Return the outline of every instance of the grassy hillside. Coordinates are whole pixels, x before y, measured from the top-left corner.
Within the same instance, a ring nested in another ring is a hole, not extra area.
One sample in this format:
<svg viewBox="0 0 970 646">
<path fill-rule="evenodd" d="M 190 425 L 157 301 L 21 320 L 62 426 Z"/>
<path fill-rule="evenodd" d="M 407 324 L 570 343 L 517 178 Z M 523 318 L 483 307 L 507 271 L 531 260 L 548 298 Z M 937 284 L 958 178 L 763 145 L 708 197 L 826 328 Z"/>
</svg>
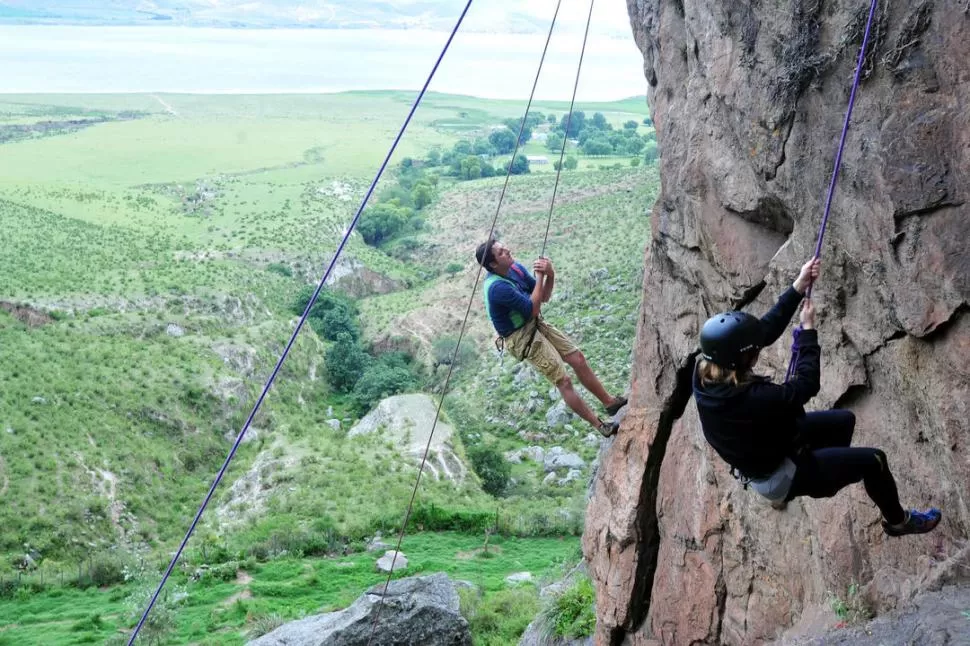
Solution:
<svg viewBox="0 0 970 646">
<path fill-rule="evenodd" d="M 79 572 L 103 560 L 114 567 L 167 554 L 181 537 L 295 325 L 294 302 L 303 288 L 319 278 L 414 97 L 406 92 L 371 92 L 320 96 L 1 96 L 0 108 L 0 228 L 5 232 L 0 254 L 0 493 L 0 577 L 12 577 L 27 555 L 50 573 Z M 327 383 L 324 355 L 333 344 L 306 327 L 219 490 L 193 545 L 218 545 L 224 560 L 339 551 L 381 527 L 390 532 L 400 521 L 417 471 L 380 437 L 347 439 L 346 433 L 362 410 Z M 548 385 L 495 359 L 481 308 L 470 251 L 487 233 L 503 177 L 461 182 L 442 177 L 421 229 L 405 246 L 376 249 L 355 234 L 345 251 L 346 266 L 364 287 L 388 280 L 395 291 L 358 299 L 364 344 L 410 348 L 424 362 L 426 388 L 440 387 L 443 371 L 430 368 L 433 342 L 457 333 L 470 297 L 473 301 L 470 342 L 476 360 L 458 369 L 444 407 L 467 452 L 484 445 L 503 451 L 537 442 L 566 447 L 591 462 L 596 452 L 580 422 L 550 430 L 544 424 Z M 648 209 L 658 184 L 654 167 L 630 168 L 627 158 L 596 158 L 563 175 L 546 252 L 559 268 L 557 295 L 546 311 L 550 320 L 575 336 L 611 390 L 621 391 L 628 381 Z M 491 498 L 473 477 L 460 485 L 423 479 L 419 507 L 502 516 L 508 532 L 526 536 L 580 531 L 585 482 L 545 483 L 541 465 L 516 464 L 507 497 Z M 401 160 L 478 136 L 524 109 L 521 104 L 433 94 L 426 97 L 380 189 L 391 188 Z M 498 223 L 502 236 L 525 262 L 539 253 L 554 179 L 551 164 L 513 179 Z M 619 125 L 648 116 L 645 102 L 581 105 Z M 32 639 L 9 622 L 0 639 Z M 541 104 L 532 109 L 562 114 L 566 104 Z M 56 596 L 37 613 L 56 618 Z M 105 611 L 106 625 L 120 625 L 117 609 Z M 218 626 L 242 625 L 254 617 L 244 614 Z"/>
</svg>

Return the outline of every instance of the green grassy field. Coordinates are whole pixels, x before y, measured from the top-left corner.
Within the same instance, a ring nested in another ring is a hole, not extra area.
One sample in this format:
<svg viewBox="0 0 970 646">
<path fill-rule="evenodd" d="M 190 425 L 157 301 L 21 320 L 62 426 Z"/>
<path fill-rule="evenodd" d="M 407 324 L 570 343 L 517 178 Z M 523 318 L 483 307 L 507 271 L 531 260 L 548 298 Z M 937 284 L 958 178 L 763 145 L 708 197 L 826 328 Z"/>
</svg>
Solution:
<svg viewBox="0 0 970 646">
<path fill-rule="evenodd" d="M 0 252 L 0 499 L 0 576 L 12 577 L 25 552 L 60 572 L 92 558 L 166 554 L 178 542 L 296 323 L 292 303 L 303 286 L 318 280 L 414 98 L 407 92 L 364 92 L 318 96 L 81 95 L 0 96 L 0 143 L 0 168 L 0 227 L 5 233 Z M 330 344 L 307 327 L 301 335 L 198 531 L 237 552 L 274 544 L 281 531 L 303 531 L 314 540 L 335 536 L 334 549 L 400 522 L 417 470 L 379 438 L 345 438 L 357 415 L 347 397 L 334 392 L 324 377 L 323 356 Z M 470 297 L 474 300 L 469 337 L 480 363 L 458 369 L 444 410 L 459 432 L 458 452 L 484 441 L 504 450 L 529 444 L 518 431 L 543 428 L 545 406 L 528 408 L 533 391 L 544 394 L 549 386 L 532 379 L 525 386 L 487 352 L 490 332 L 476 297 L 471 249 L 488 230 L 504 177 L 465 182 L 443 181 L 408 252 L 388 255 L 353 235 L 343 257 L 361 272 L 395 281 L 398 290 L 358 300 L 366 343 L 405 337 L 425 359 L 433 339 L 456 333 Z M 629 168 L 629 157 L 581 159 L 578 171 L 563 173 L 547 250 L 559 269 L 557 295 L 546 316 L 575 337 L 612 391 L 628 384 L 648 208 L 659 186 L 655 167 Z M 497 500 L 483 492 L 474 476 L 460 485 L 424 478 L 419 501 L 453 510 L 504 514 L 506 532 L 526 537 L 581 532 L 585 483 L 581 478 L 565 486 L 545 483 L 541 465 L 520 464 L 508 496 Z M 65 632 L 52 643 L 97 642 L 125 625 L 122 590 L 80 591 L 65 586 L 26 598 L 0 598 L 0 643 L 28 643 L 51 630 Z M 252 589 L 253 602 L 219 605 L 239 590 L 231 584 L 192 587 L 175 643 L 235 643 L 254 617 L 336 607 L 355 598 L 374 577 L 348 581 L 340 597 L 304 586 L 275 605 Z M 503 119 L 519 116 L 524 104 L 430 93 L 421 106 L 379 189 L 394 185 L 398 161 L 481 135 Z M 498 227 L 523 261 L 539 254 L 553 180 L 551 164 L 512 179 Z M 644 100 L 577 106 L 602 113 L 615 125 L 649 116 Z M 549 432 L 547 440 L 593 460 L 596 450 L 578 423 Z M 263 483 L 255 497 L 240 496 L 231 486 L 249 477 Z M 545 538 L 521 539 L 526 551 L 556 553 Z M 448 551 L 448 537 L 427 532 L 421 540 Z M 568 103 L 539 103 L 532 109 L 563 114 Z M 214 626 L 226 641 L 206 641 L 202 636 Z M 533 141 L 526 149 L 553 156 Z M 301 572 L 324 566 L 306 561 Z"/>
<path fill-rule="evenodd" d="M 281 558 L 262 563 L 253 559 L 214 568 L 193 580 L 194 566 L 179 571 L 170 582 L 171 597 L 160 602 L 160 611 L 172 624 L 164 643 L 236 645 L 284 621 L 347 607 L 365 590 L 386 580 L 386 576 L 375 571 L 374 562 L 381 553 L 359 553 L 339 558 Z M 409 559 L 409 567 L 394 574 L 395 578 L 445 572 L 453 579 L 470 582 L 485 599 L 515 594 L 525 610 L 534 613 L 539 607 L 535 585 L 526 584 L 519 589 L 506 583 L 505 576 L 528 570 L 538 585 L 561 577 L 564 566 L 578 559 L 579 541 L 575 537 L 536 539 L 491 537 L 486 549 L 482 537 L 447 532 L 406 536 L 402 549 Z M 119 642 L 145 605 L 144 596 L 153 592 L 147 581 L 157 583 L 157 577 L 145 576 L 128 584 L 82 590 L 53 585 L 37 591 L 22 590 L 14 601 L 0 601 L 0 644 L 48 644 L 52 646 Z M 480 635 L 481 641 L 497 643 L 505 626 L 498 626 Z M 503 619 L 526 620 L 521 613 Z"/>
</svg>

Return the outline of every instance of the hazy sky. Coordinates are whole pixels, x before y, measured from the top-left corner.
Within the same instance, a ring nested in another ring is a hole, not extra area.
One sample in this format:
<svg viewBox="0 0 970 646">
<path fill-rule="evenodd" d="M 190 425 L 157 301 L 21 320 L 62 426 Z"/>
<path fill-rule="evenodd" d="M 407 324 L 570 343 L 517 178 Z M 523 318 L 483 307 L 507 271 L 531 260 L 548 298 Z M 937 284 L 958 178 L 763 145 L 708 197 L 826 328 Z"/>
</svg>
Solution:
<svg viewBox="0 0 970 646">
<path fill-rule="evenodd" d="M 414 18 L 415 24 L 434 25 L 438 32 L 415 29 L 232 29 L 168 26 L 0 26 L 0 92 L 305 92 L 362 89 L 418 89 L 448 36 L 443 30 L 453 25 L 467 0 L 385 0 L 381 3 L 350 4 L 350 0 L 331 0 L 332 8 L 353 16 L 355 9 L 378 9 L 383 16 Z M 475 0 L 432 85 L 433 90 L 494 98 L 528 97 L 557 0 Z M 633 40 L 624 0 L 596 0 L 578 93 L 580 100 L 610 100 L 646 94 L 642 55 Z M 563 0 L 535 96 L 542 99 L 568 100 L 572 91 L 590 0 Z M 249 0 L 179 0 L 196 16 L 225 18 L 252 12 L 292 18 L 294 8 L 316 11 L 326 9 L 327 0 L 304 0 L 300 2 Z M 72 0 L 77 3 L 111 5 L 105 0 Z M 148 9 L 151 3 L 145 0 L 139 8 Z"/>
<path fill-rule="evenodd" d="M 555 11 L 556 0 L 488 0 L 473 3 L 467 19 L 475 25 L 482 23 L 500 24 L 509 21 L 513 13 L 527 14 L 543 25 L 548 25 Z M 599 0 L 594 5 L 591 27 L 591 33 L 631 36 L 630 24 L 625 0 Z M 589 0 L 562 0 L 557 23 L 564 28 L 582 30 L 585 26 L 589 10 Z M 456 14 L 465 5 L 461 0 L 448 0 L 456 5 Z"/>
</svg>

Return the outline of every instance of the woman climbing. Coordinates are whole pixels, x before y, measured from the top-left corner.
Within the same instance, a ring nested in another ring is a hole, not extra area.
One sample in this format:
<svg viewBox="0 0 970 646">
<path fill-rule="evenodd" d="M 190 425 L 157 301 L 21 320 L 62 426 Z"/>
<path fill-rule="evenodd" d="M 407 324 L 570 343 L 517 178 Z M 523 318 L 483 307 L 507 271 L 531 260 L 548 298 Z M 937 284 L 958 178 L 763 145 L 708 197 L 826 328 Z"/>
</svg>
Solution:
<svg viewBox="0 0 970 646">
<path fill-rule="evenodd" d="M 762 319 L 737 311 L 720 313 L 706 321 L 700 335 L 701 352 L 693 378 L 693 391 L 706 440 L 732 468 L 732 473 L 780 509 L 796 497 L 830 498 L 847 485 L 863 481 L 867 494 L 882 512 L 884 531 L 891 536 L 931 532 L 942 518 L 939 509 L 905 511 L 900 504 L 897 489 L 884 452 L 876 448 L 850 447 L 855 421 L 853 413 L 844 409 L 805 413 L 804 406 L 820 389 L 820 348 L 814 324 L 814 309 L 811 299 L 805 299 L 800 316 L 801 326 L 795 341 L 797 357 L 792 378 L 780 385 L 753 373 L 761 349 L 780 338 L 806 292 L 819 275 L 820 261 L 815 257 L 804 264 L 797 279 Z"/>
</svg>

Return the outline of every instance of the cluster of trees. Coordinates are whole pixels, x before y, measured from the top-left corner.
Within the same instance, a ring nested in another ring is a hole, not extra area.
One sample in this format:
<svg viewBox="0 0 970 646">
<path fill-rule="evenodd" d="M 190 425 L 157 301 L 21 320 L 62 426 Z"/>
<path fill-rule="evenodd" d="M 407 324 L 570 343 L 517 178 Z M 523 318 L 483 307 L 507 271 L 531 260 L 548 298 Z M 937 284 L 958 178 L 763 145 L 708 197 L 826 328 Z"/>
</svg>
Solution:
<svg viewBox="0 0 970 646">
<path fill-rule="evenodd" d="M 561 151 L 564 138 L 576 140 L 581 151 L 586 155 L 622 155 L 639 156 L 651 142 L 655 142 L 655 135 L 652 131 L 645 135 L 640 135 L 638 131 L 639 123 L 633 119 L 624 123 L 622 129 L 615 129 L 600 112 L 596 112 L 589 119 L 583 111 L 574 111 L 571 117 L 564 116 L 555 129 L 547 138 L 546 145 L 550 151 L 557 152 Z M 644 123 L 650 120 L 645 118 Z"/>
<path fill-rule="evenodd" d="M 348 394 L 357 412 L 362 414 L 371 408 L 383 398 L 420 387 L 424 380 L 420 366 L 410 354 L 398 351 L 375 354 L 367 351 L 361 341 L 361 333 L 356 304 L 346 296 L 329 290 L 323 290 L 309 312 L 308 322 L 320 337 L 332 342 L 324 357 L 324 364 L 328 382 L 332 389 L 339 393 Z M 302 314 L 314 291 L 315 286 L 306 286 L 298 295 L 293 304 L 293 311 Z"/>
<path fill-rule="evenodd" d="M 518 175 L 531 172 L 529 162 L 525 154 L 516 154 L 515 158 L 496 168 L 490 160 L 494 157 L 511 154 L 516 149 L 517 135 L 520 145 L 528 142 L 537 128 L 546 123 L 551 131 L 546 140 L 546 147 L 553 153 L 560 153 L 565 138 L 576 141 L 581 152 L 589 156 L 628 155 L 637 159 L 650 163 L 658 157 L 654 131 L 641 136 L 638 132 L 639 123 L 631 119 L 616 130 L 599 111 L 588 118 L 583 111 L 574 111 L 571 116 L 529 112 L 525 119 L 507 119 L 486 137 L 458 141 L 447 151 L 435 146 L 422 161 L 406 157 L 398 167 L 395 185 L 383 190 L 376 201 L 365 210 L 357 227 L 367 244 L 384 248 L 389 242 L 400 239 L 422 230 L 425 224 L 421 211 L 434 200 L 440 176 L 425 169 L 446 167 L 440 173 L 463 181 L 490 177 L 508 172 Z M 575 156 L 567 156 L 561 166 L 567 170 L 574 170 L 579 164 Z M 652 120 L 644 118 L 643 125 L 652 125 Z M 554 167 L 559 170 L 559 160 L 554 160 Z"/>
<path fill-rule="evenodd" d="M 425 160 L 429 166 L 448 166 L 446 174 L 461 180 L 472 180 L 509 172 L 508 162 L 497 168 L 489 161 L 491 157 L 512 153 L 515 146 L 515 133 L 507 126 L 491 133 L 488 138 L 480 137 L 474 140 L 462 140 L 455 143 L 451 149 L 443 152 L 438 148 L 431 149 Z M 524 174 L 530 172 L 529 162 L 524 154 L 517 154 L 512 162 L 511 174 Z"/>
<path fill-rule="evenodd" d="M 380 247 L 399 237 L 419 231 L 424 228 L 425 222 L 420 212 L 434 200 L 439 180 L 437 174 L 427 174 L 413 162 L 412 158 L 405 158 L 399 166 L 395 184 L 383 190 L 376 201 L 365 210 L 357 226 L 357 230 L 369 245 Z"/>
</svg>

